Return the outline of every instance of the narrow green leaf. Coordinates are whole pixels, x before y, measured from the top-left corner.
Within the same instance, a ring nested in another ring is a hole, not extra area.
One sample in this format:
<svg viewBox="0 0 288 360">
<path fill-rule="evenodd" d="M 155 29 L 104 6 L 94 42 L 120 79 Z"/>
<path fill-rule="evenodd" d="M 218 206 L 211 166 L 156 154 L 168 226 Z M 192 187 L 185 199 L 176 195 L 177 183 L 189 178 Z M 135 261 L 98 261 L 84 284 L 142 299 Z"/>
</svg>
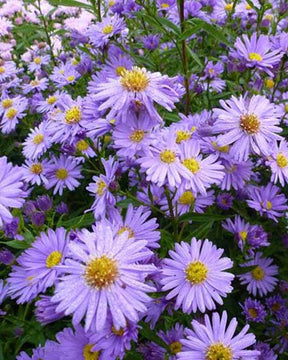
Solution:
<svg viewBox="0 0 288 360">
<path fill-rule="evenodd" d="M 49 3 L 54 6 L 61 6 L 74 7 L 83 8 L 87 9 L 92 10 L 92 6 L 88 4 L 83 3 L 75 0 L 49 0 Z"/>
<path fill-rule="evenodd" d="M 8 242 L 2 241 L 0 242 L 1 244 L 5 244 L 7 246 L 11 247 L 15 249 L 26 249 L 30 247 L 30 244 L 26 244 L 28 243 L 25 241 L 16 240 L 12 240 L 10 241 L 6 241 Z"/>
</svg>

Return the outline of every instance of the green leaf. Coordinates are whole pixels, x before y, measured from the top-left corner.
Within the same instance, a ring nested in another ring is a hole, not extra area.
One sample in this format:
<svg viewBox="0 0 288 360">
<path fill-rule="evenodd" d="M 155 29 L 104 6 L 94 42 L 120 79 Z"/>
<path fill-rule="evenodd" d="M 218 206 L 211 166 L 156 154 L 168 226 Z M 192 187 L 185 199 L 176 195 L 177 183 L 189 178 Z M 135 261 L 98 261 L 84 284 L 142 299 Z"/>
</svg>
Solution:
<svg viewBox="0 0 288 360">
<path fill-rule="evenodd" d="M 95 219 L 93 213 L 86 213 L 81 216 L 80 216 L 64 221 L 63 222 L 61 218 L 57 224 L 57 227 L 62 226 L 68 229 L 75 228 L 80 228 L 88 226 L 94 223 L 95 223 Z"/>
<path fill-rule="evenodd" d="M 10 240 L 12 241 L 6 241 L 8 242 L 2 241 L 0 242 L 1 244 L 5 244 L 7 246 L 11 247 L 15 249 L 26 249 L 30 247 L 30 243 L 29 245 L 26 241 L 14 240 Z"/>
<path fill-rule="evenodd" d="M 196 53 L 188 46 L 186 46 L 187 50 L 188 50 L 189 54 L 202 69 L 203 65 L 200 59 Z"/>
<path fill-rule="evenodd" d="M 141 323 L 142 328 L 141 333 L 142 336 L 146 339 L 154 342 L 160 346 L 168 350 L 169 350 L 168 345 L 158 336 L 157 336 L 155 331 L 150 329 L 150 327 L 149 325 L 145 323 Z"/>
<path fill-rule="evenodd" d="M 191 236 L 199 239 L 200 238 L 206 238 L 214 223 L 214 221 L 209 221 L 211 222 L 204 223 L 197 227 L 198 228 L 193 229 L 193 223 L 192 226 L 192 230 L 189 235 L 189 239 L 191 239 Z"/>
<path fill-rule="evenodd" d="M 225 37 L 223 33 L 223 29 L 220 29 L 218 26 L 210 24 L 200 19 L 191 19 L 187 21 L 186 24 L 190 24 L 197 27 L 198 28 L 206 32 L 211 36 L 218 40 L 218 41 L 223 43 L 229 46 L 231 46 L 231 44 L 229 40 Z"/>
<path fill-rule="evenodd" d="M 194 222 L 206 223 L 210 221 L 211 222 L 218 221 L 222 221 L 232 216 L 230 215 L 222 215 L 207 213 L 202 213 L 204 214 L 191 212 L 183 215 L 178 218 L 179 221 L 187 221 L 191 220 Z"/>
<path fill-rule="evenodd" d="M 92 6 L 88 4 L 83 3 L 75 0 L 49 0 L 49 3 L 54 6 L 58 7 L 59 6 L 76 7 L 80 8 L 84 8 L 89 10 L 93 10 Z"/>
<path fill-rule="evenodd" d="M 161 18 L 157 16 L 153 17 L 149 15 L 141 13 L 140 12 L 138 17 L 142 17 L 143 18 L 150 24 L 155 26 L 163 31 L 163 29 L 164 27 L 167 31 L 167 28 L 171 30 L 174 34 L 178 35 L 180 34 L 180 30 L 177 25 L 164 18 Z"/>
</svg>

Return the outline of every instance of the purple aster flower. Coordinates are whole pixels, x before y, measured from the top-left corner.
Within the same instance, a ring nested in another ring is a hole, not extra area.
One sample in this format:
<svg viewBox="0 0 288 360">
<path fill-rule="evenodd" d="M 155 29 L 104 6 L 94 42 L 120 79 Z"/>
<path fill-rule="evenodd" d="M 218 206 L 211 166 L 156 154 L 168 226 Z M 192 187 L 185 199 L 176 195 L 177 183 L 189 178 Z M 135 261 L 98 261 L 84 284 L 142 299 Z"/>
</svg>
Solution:
<svg viewBox="0 0 288 360">
<path fill-rule="evenodd" d="M 45 223 L 46 217 L 44 212 L 38 212 L 38 211 L 31 214 L 31 220 L 32 224 L 38 227 L 42 226 Z"/>
<path fill-rule="evenodd" d="M 0 264 L 3 263 L 5 265 L 10 265 L 14 262 L 15 258 L 15 257 L 11 251 L 5 248 L 3 248 L 0 252 Z"/>
<path fill-rule="evenodd" d="M 231 194 L 227 193 L 220 193 L 222 194 L 218 194 L 216 199 L 216 203 L 218 207 L 224 210 L 229 210 L 231 207 L 233 203 L 233 196 Z"/>
<path fill-rule="evenodd" d="M 211 360 L 220 359 L 230 360 L 234 359 L 251 360 L 258 360 L 259 351 L 255 350 L 247 350 L 248 347 L 256 343 L 255 335 L 246 332 L 249 330 L 249 325 L 245 326 L 238 335 L 234 336 L 235 331 L 238 324 L 236 317 L 232 319 L 227 329 L 226 330 L 227 320 L 227 313 L 225 310 L 222 314 L 221 319 L 218 313 L 212 313 L 212 321 L 210 321 L 209 316 L 205 314 L 205 323 L 202 324 L 195 320 L 192 321 L 193 330 L 187 329 L 187 339 L 182 339 L 183 351 L 177 354 L 177 359 L 182 360 L 189 360 L 193 358 L 201 360 L 207 359 Z"/>
<path fill-rule="evenodd" d="M 61 63 L 59 67 L 54 67 L 53 73 L 50 76 L 50 80 L 54 82 L 59 89 L 59 87 L 61 88 L 68 85 L 73 85 L 76 81 L 81 75 L 79 73 L 71 63 L 67 62 L 66 64 Z"/>
<path fill-rule="evenodd" d="M 57 90 L 56 92 L 49 96 L 44 100 L 37 101 L 37 106 L 36 104 L 37 111 L 41 113 L 45 113 L 50 111 L 54 109 L 58 102 L 59 101 L 65 96 L 65 93 Z"/>
<path fill-rule="evenodd" d="M 3 222 L 8 223 L 12 221 L 13 217 L 8 208 L 21 208 L 24 203 L 24 197 L 26 196 L 26 192 L 22 190 L 23 185 L 22 178 L 22 173 L 19 167 L 15 167 L 10 163 L 7 162 L 7 157 L 3 156 L 5 157 L 0 157 L 0 226 L 3 226 Z"/>
<path fill-rule="evenodd" d="M 188 313 L 195 312 L 198 310 L 203 311 L 215 309 L 215 303 L 223 304 L 222 297 L 226 297 L 233 289 L 231 285 L 234 275 L 225 271 L 233 266 L 233 262 L 228 257 L 220 258 L 225 250 L 219 249 L 208 240 L 203 241 L 192 238 L 190 245 L 183 242 L 175 245 L 175 251 L 169 251 L 169 254 L 172 259 L 165 259 L 162 270 L 163 278 L 161 282 L 163 286 L 162 291 L 170 290 L 166 298 L 168 300 L 176 297 L 175 309 L 182 307 L 183 312 Z"/>
<path fill-rule="evenodd" d="M 237 99 L 234 95 L 230 100 L 219 100 L 223 109 L 214 109 L 214 114 L 217 118 L 214 128 L 214 133 L 225 133 L 218 136 L 218 142 L 219 146 L 225 146 L 233 143 L 230 149 L 230 155 L 237 160 L 242 161 L 247 160 L 250 154 L 264 155 L 267 156 L 270 152 L 270 143 L 276 140 L 280 140 L 283 138 L 275 133 L 283 131 L 280 127 L 276 126 L 280 123 L 281 113 L 276 108 L 274 104 L 270 103 L 266 97 L 258 95 L 253 95 L 250 99 L 241 96 Z"/>
<path fill-rule="evenodd" d="M 12 61 L 5 61 L 1 59 L 0 62 L 0 81 L 1 83 L 11 77 L 16 74 L 17 71 L 15 63 Z M 3 17 L 0 18 L 3 19 Z"/>
<path fill-rule="evenodd" d="M 266 299 L 266 303 L 268 308 L 272 313 L 280 316 L 285 312 L 286 308 L 286 301 L 281 295 L 277 294 Z"/>
<path fill-rule="evenodd" d="M 255 258 L 246 262 L 246 263 L 239 265 L 242 267 L 250 267 L 255 266 L 254 269 L 246 273 L 239 275 L 241 285 L 247 285 L 247 291 L 255 296 L 258 292 L 260 297 L 265 296 L 269 292 L 273 291 L 278 281 L 278 279 L 274 276 L 278 274 L 278 268 L 276 265 L 272 265 L 274 259 L 268 258 L 262 258 L 262 253 L 259 252 L 255 254 Z"/>
<path fill-rule="evenodd" d="M 38 348 L 34 349 L 31 357 L 29 356 L 23 351 L 16 357 L 16 360 L 35 360 L 46 359 L 45 356 L 45 351 L 44 347 L 39 346 Z"/>
<path fill-rule="evenodd" d="M 23 91 L 24 94 L 28 94 L 30 92 L 39 92 L 47 89 L 48 85 L 48 80 L 47 78 L 43 78 L 41 79 L 35 78 L 35 79 L 30 81 L 29 83 L 25 84 L 22 85 Z"/>
<path fill-rule="evenodd" d="M 168 305 L 172 303 L 167 300 L 166 299 L 164 295 L 163 297 L 151 299 L 152 301 L 147 304 L 147 309 L 142 315 L 143 318 L 145 318 L 145 322 L 150 324 L 150 329 L 154 329 L 162 313 L 166 310 Z"/>
<path fill-rule="evenodd" d="M 48 170 L 48 165 L 49 163 L 47 159 L 42 160 L 44 161 L 30 160 L 26 160 L 24 164 L 22 166 L 22 171 L 23 179 L 25 182 L 29 182 L 33 185 L 35 184 L 39 185 L 48 183 L 48 180 L 46 176 L 46 170 Z"/>
<path fill-rule="evenodd" d="M 35 311 L 35 315 L 37 319 L 41 324 L 42 325 L 46 325 L 56 321 L 64 317 L 64 312 L 60 313 L 56 313 L 56 308 L 58 304 L 51 301 L 51 296 L 41 295 L 40 294 L 40 299 L 36 301 L 35 306 L 36 307 Z"/>
<path fill-rule="evenodd" d="M 284 187 L 286 181 L 287 184 L 288 182 L 288 143 L 284 140 L 282 140 L 278 146 L 276 142 L 272 145 L 274 145 L 267 162 L 266 164 L 270 166 L 272 174 L 271 177 L 271 182 L 275 183 L 275 185 L 279 179 L 280 184 Z"/>
<path fill-rule="evenodd" d="M 240 162 L 230 158 L 231 159 L 222 159 L 222 163 L 224 166 L 224 177 L 221 183 L 221 190 L 225 190 L 229 191 L 232 187 L 236 190 L 244 188 L 246 183 L 250 180 L 252 173 L 252 168 L 253 164 L 249 159 L 245 161 Z"/>
<path fill-rule="evenodd" d="M 146 276 L 156 270 L 153 265 L 140 265 L 139 261 L 151 255 L 151 251 L 146 248 L 147 240 L 135 241 L 134 238 L 129 238 L 128 230 L 118 236 L 113 236 L 113 229 L 107 221 L 97 223 L 92 233 L 84 229 L 78 236 L 81 242 L 70 242 L 69 247 L 70 252 L 69 257 L 61 268 L 64 273 L 56 287 L 52 302 L 59 302 L 57 312 L 64 311 L 66 315 L 73 314 L 73 324 L 77 325 L 85 316 L 85 330 L 101 331 L 107 322 L 107 316 L 112 316 L 113 324 L 116 330 L 126 326 L 126 319 L 136 323 L 139 319 L 139 312 L 146 310 L 146 303 L 150 302 L 150 297 L 145 293 L 156 290 L 151 286 L 147 285 L 144 282 Z"/>
<path fill-rule="evenodd" d="M 60 214 L 68 214 L 69 212 L 67 204 L 62 201 L 61 203 L 56 206 L 55 211 L 59 213 Z"/>
<path fill-rule="evenodd" d="M 239 247 L 243 252 L 243 248 L 247 239 L 248 232 L 250 228 L 250 224 L 245 222 L 239 215 L 236 215 L 234 219 L 234 224 L 231 219 L 227 219 L 226 221 L 222 223 L 222 227 L 233 234 L 235 237 L 237 241 Z"/>
<path fill-rule="evenodd" d="M 256 343 L 258 344 L 254 345 L 254 349 L 260 352 L 260 354 L 258 358 L 258 360 L 277 360 L 278 357 L 269 346 L 268 344 L 262 342 L 258 342 Z"/>
<path fill-rule="evenodd" d="M 176 354 L 178 354 L 182 349 L 182 344 L 180 341 L 184 336 L 184 327 L 176 322 L 176 325 L 165 333 L 163 330 L 159 331 L 157 335 L 167 344 L 172 355 L 169 356 L 169 360 L 176 360 Z"/>
<path fill-rule="evenodd" d="M 249 195 L 249 200 L 246 201 L 249 207 L 254 209 L 259 212 L 260 215 L 263 216 L 265 215 L 276 222 L 278 222 L 277 217 L 283 216 L 283 212 L 288 210 L 287 200 L 284 194 L 281 194 L 279 188 L 271 183 L 268 183 L 268 185 L 259 187 L 254 186 L 250 188 Z"/>
<path fill-rule="evenodd" d="M 50 56 L 48 55 L 41 56 L 41 55 L 39 56 L 35 56 L 31 62 L 30 62 L 28 66 L 28 70 L 31 72 L 39 71 L 43 65 L 48 65 L 50 61 Z"/>
<path fill-rule="evenodd" d="M 262 246 L 269 246 L 270 244 L 268 241 L 268 235 L 264 230 L 262 226 L 258 225 L 251 225 L 247 234 L 247 243 L 252 247 L 256 249 Z"/>
<path fill-rule="evenodd" d="M 142 39 L 143 44 L 146 49 L 149 50 L 154 50 L 158 47 L 159 43 L 159 35 L 155 35 L 151 34 L 150 35 L 144 36 Z"/>
<path fill-rule="evenodd" d="M 53 193 L 55 195 L 58 191 L 61 196 L 63 193 L 63 189 L 67 187 L 71 191 L 80 185 L 79 179 L 84 178 L 81 174 L 81 166 L 79 166 L 75 158 L 68 156 L 60 155 L 60 158 L 53 157 L 51 163 L 47 167 L 46 175 L 48 180 L 48 183 L 44 185 L 48 190 L 55 186 Z"/>
<path fill-rule="evenodd" d="M 144 360 L 152 360 L 150 359 L 157 360 L 165 360 L 165 356 L 166 352 L 165 349 L 164 349 L 155 343 L 153 342 L 146 342 L 148 343 L 140 344 L 140 345 L 137 350 L 143 357 Z"/>
<path fill-rule="evenodd" d="M 36 205 L 38 209 L 45 212 L 51 209 L 53 205 L 53 202 L 51 198 L 47 195 L 41 195 L 43 196 L 38 196 L 36 200 Z"/>
<path fill-rule="evenodd" d="M 12 132 L 15 128 L 19 121 L 21 119 L 26 116 L 26 112 L 28 104 L 28 100 L 25 98 L 20 96 L 13 99 L 13 104 L 8 108 L 6 108 L 6 110 L 3 115 L 1 122 L 1 130 L 3 134 L 6 134 Z"/>
<path fill-rule="evenodd" d="M 264 306 L 262 305 L 260 301 L 251 299 L 252 298 L 249 298 L 245 300 L 244 305 L 241 305 L 241 306 L 243 310 L 242 314 L 246 316 L 246 321 L 250 321 L 258 323 L 260 322 L 264 323 L 267 313 Z"/>
<path fill-rule="evenodd" d="M 4 223 L 3 228 L 4 233 L 5 231 L 5 236 L 9 238 L 15 238 L 17 234 L 18 231 L 19 219 L 18 217 L 13 217 L 13 219 L 8 223 Z"/>
<path fill-rule="evenodd" d="M 31 129 L 29 134 L 23 144 L 23 152 L 24 156 L 28 159 L 34 160 L 40 157 L 46 150 L 50 148 L 51 144 L 51 137 L 47 130 L 47 124 L 45 123 L 41 123 L 37 128 Z"/>
<path fill-rule="evenodd" d="M 208 61 L 204 70 L 204 75 L 203 79 L 208 79 L 206 78 L 213 79 L 219 76 L 224 70 L 224 64 L 221 62 L 219 62 L 214 65 L 212 61 Z"/>
</svg>

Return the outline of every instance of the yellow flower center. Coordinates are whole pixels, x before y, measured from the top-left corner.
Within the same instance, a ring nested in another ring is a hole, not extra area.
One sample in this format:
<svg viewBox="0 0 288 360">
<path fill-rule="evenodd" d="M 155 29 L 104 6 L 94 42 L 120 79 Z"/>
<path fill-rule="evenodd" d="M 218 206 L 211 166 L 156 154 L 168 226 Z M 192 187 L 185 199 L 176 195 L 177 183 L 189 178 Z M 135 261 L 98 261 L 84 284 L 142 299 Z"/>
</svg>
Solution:
<svg viewBox="0 0 288 360">
<path fill-rule="evenodd" d="M 98 360 L 99 358 L 100 352 L 98 351 L 94 351 L 96 352 L 91 351 L 91 350 L 94 345 L 92 345 L 86 344 L 83 350 L 83 354 L 84 360 Z"/>
<path fill-rule="evenodd" d="M 242 240 L 242 241 L 246 241 L 247 237 L 247 231 L 241 231 L 238 233 L 240 237 Z"/>
<path fill-rule="evenodd" d="M 109 1 L 108 6 L 111 7 L 114 5 L 115 5 L 115 1 L 114 0 L 110 0 L 112 1 Z"/>
<path fill-rule="evenodd" d="M 266 83 L 266 87 L 270 89 L 272 89 L 274 86 L 274 81 L 271 79 L 267 79 L 265 83 Z"/>
<path fill-rule="evenodd" d="M 40 57 L 36 57 L 34 60 L 34 63 L 38 65 L 41 63 L 41 58 Z"/>
<path fill-rule="evenodd" d="M 288 164 L 288 160 L 284 155 L 283 153 L 279 153 L 279 155 L 278 153 L 276 159 L 277 165 L 281 168 L 283 168 L 287 166 Z"/>
<path fill-rule="evenodd" d="M 142 130 L 136 130 L 130 135 L 130 139 L 134 142 L 138 143 L 142 141 L 145 135 L 145 132 Z"/>
<path fill-rule="evenodd" d="M 59 72 L 62 76 L 64 74 L 64 70 L 59 70 Z"/>
<path fill-rule="evenodd" d="M 176 143 L 179 144 L 183 141 L 186 141 L 190 139 L 191 137 L 191 133 L 189 131 L 185 131 L 179 130 L 178 132 L 177 130 Z"/>
<path fill-rule="evenodd" d="M 67 124 L 74 124 L 78 123 L 81 119 L 81 110 L 79 106 L 73 106 L 68 110 L 66 111 L 65 116 L 65 120 Z"/>
<path fill-rule="evenodd" d="M 113 29 L 113 25 L 109 25 L 105 26 L 102 30 L 102 33 L 106 35 L 111 34 L 114 28 Z"/>
<path fill-rule="evenodd" d="M 72 60 L 72 65 L 75 66 L 79 64 L 79 60 L 75 59 Z"/>
<path fill-rule="evenodd" d="M 164 151 L 160 153 L 160 160 L 165 163 L 171 164 L 171 163 L 175 162 L 176 158 L 176 156 L 174 152 L 170 150 L 164 150 Z"/>
<path fill-rule="evenodd" d="M 65 168 L 61 168 L 57 170 L 56 173 L 56 177 L 60 180 L 65 180 L 68 176 L 68 172 Z"/>
<path fill-rule="evenodd" d="M 215 343 L 207 347 L 205 356 L 205 360 L 232 360 L 233 358 L 232 352 L 229 346 L 226 346 L 221 343 Z"/>
<path fill-rule="evenodd" d="M 200 166 L 196 159 L 192 158 L 188 159 L 186 159 L 182 161 L 183 165 L 194 174 L 198 172 L 200 168 Z"/>
<path fill-rule="evenodd" d="M 16 116 L 18 112 L 17 109 L 13 108 L 11 108 L 7 110 L 6 113 L 6 117 L 10 120 L 11 120 Z"/>
<path fill-rule="evenodd" d="M 117 235 L 120 235 L 126 231 L 128 231 L 129 235 L 128 234 L 128 238 L 133 238 L 135 235 L 133 231 L 130 227 L 126 226 L 122 227 L 121 227 L 117 233 Z"/>
<path fill-rule="evenodd" d="M 252 9 L 252 8 L 248 3 L 246 6 L 246 10 L 248 10 L 248 11 Z"/>
<path fill-rule="evenodd" d="M 273 20 L 274 17 L 273 14 L 268 14 L 264 16 L 264 19 L 266 19 L 270 21 Z"/>
<path fill-rule="evenodd" d="M 118 336 L 123 336 L 124 332 L 124 328 L 121 327 L 119 330 L 116 330 L 115 326 L 114 328 L 114 324 L 111 329 L 114 334 Z"/>
<path fill-rule="evenodd" d="M 251 308 L 249 308 L 248 311 L 249 315 L 253 318 L 256 318 L 258 314 L 256 310 L 257 309 Z"/>
<path fill-rule="evenodd" d="M 69 82 L 71 82 L 75 80 L 75 76 L 73 75 L 69 76 L 65 79 Z"/>
<path fill-rule="evenodd" d="M 13 104 L 13 100 L 11 99 L 4 99 L 2 102 L 2 106 L 5 110 L 6 109 L 10 108 Z"/>
<path fill-rule="evenodd" d="M 288 113 L 288 104 L 286 104 L 285 107 L 285 113 Z"/>
<path fill-rule="evenodd" d="M 39 81 L 37 80 L 32 80 L 30 83 L 31 86 L 35 86 L 39 85 Z"/>
<path fill-rule="evenodd" d="M 122 66 L 118 66 L 117 68 L 116 66 L 116 74 L 117 76 L 121 76 L 126 69 L 124 69 L 126 68 Z"/>
<path fill-rule="evenodd" d="M 173 342 L 169 345 L 170 351 L 171 353 L 176 355 L 178 353 L 182 350 L 182 344 L 178 341 L 174 342 Z"/>
<path fill-rule="evenodd" d="M 5 69 L 2 65 L 0 68 L 0 74 L 4 73 L 5 71 Z"/>
<path fill-rule="evenodd" d="M 44 139 L 44 135 L 42 134 L 38 134 L 34 136 L 33 141 L 34 144 L 37 145 L 43 142 Z"/>
<path fill-rule="evenodd" d="M 47 98 L 46 102 L 50 105 L 54 104 L 56 102 L 57 98 L 56 96 L 51 96 Z"/>
<path fill-rule="evenodd" d="M 230 3 L 226 5 L 225 6 L 225 10 L 229 12 L 232 11 L 233 7 L 233 5 L 234 4 Z"/>
<path fill-rule="evenodd" d="M 83 140 L 80 140 L 78 141 L 76 146 L 77 150 L 82 151 L 80 152 L 85 151 L 89 148 L 89 144 L 86 141 L 82 139 Z"/>
<path fill-rule="evenodd" d="M 104 180 L 99 180 L 97 184 L 97 188 L 96 193 L 101 196 L 102 196 L 106 187 L 106 184 Z"/>
<path fill-rule="evenodd" d="M 253 53 L 249 53 L 249 56 L 248 56 L 250 60 L 259 62 L 262 61 L 263 58 L 262 57 L 260 54 L 252 52 Z"/>
<path fill-rule="evenodd" d="M 126 90 L 134 92 L 140 92 L 146 89 L 149 84 L 149 79 L 146 74 L 146 69 L 142 69 L 138 67 L 133 67 L 132 70 L 124 70 L 121 75 L 120 80 L 121 84 Z"/>
<path fill-rule="evenodd" d="M 260 122 L 257 116 L 253 114 L 247 114 L 245 115 L 241 115 L 240 118 L 240 126 L 246 133 L 250 135 L 258 133 L 260 128 Z"/>
<path fill-rule="evenodd" d="M 263 209 L 264 208 L 268 210 L 271 210 L 272 206 L 272 202 L 270 201 L 266 201 L 266 206 L 263 201 L 262 203 L 261 201 L 261 205 Z"/>
<path fill-rule="evenodd" d="M 214 142 L 213 140 L 212 144 L 215 149 L 216 150 L 217 150 L 223 153 L 228 153 L 229 149 L 229 145 L 222 146 L 218 146 L 215 140 Z"/>
<path fill-rule="evenodd" d="M 272 305 L 272 310 L 275 312 L 280 310 L 281 308 L 280 304 L 276 302 Z"/>
<path fill-rule="evenodd" d="M 49 268 L 51 268 L 59 264 L 62 258 L 62 253 L 58 251 L 52 251 L 48 257 L 47 256 L 46 262 L 46 266 Z"/>
<path fill-rule="evenodd" d="M 162 3 L 161 6 L 162 9 L 166 9 L 169 8 L 169 4 L 167 3 Z"/>
<path fill-rule="evenodd" d="M 190 191 L 187 191 L 183 192 L 183 193 L 178 200 L 178 204 L 179 203 L 183 205 L 188 205 L 192 204 L 195 200 L 195 198 L 192 192 Z"/>
<path fill-rule="evenodd" d="M 31 173 L 36 174 L 41 174 L 43 170 L 43 167 L 41 163 L 34 163 L 36 164 L 32 164 L 30 167 L 30 169 Z"/>
<path fill-rule="evenodd" d="M 90 286 L 101 290 L 102 289 L 108 287 L 115 282 L 116 278 L 118 275 L 118 271 L 116 263 L 116 260 L 111 259 L 106 257 L 106 255 L 102 255 L 100 258 L 96 258 L 90 261 L 86 267 L 85 273 L 85 277 L 86 283 Z"/>
<path fill-rule="evenodd" d="M 261 267 L 257 266 L 256 268 L 251 271 L 252 276 L 254 280 L 259 281 L 263 279 L 264 277 L 264 271 Z"/>
<path fill-rule="evenodd" d="M 207 278 L 208 269 L 206 266 L 206 265 L 199 261 L 194 261 L 196 262 L 191 262 L 186 268 L 185 270 L 186 278 L 192 285 L 196 284 L 200 284 L 204 282 Z"/>
</svg>

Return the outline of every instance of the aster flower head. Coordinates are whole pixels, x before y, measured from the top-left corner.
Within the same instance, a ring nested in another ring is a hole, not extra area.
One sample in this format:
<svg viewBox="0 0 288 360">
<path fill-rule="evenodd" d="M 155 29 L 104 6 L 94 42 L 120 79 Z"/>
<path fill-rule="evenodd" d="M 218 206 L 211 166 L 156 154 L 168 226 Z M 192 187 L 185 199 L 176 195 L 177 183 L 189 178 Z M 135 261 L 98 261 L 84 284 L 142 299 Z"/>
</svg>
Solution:
<svg viewBox="0 0 288 360">
<path fill-rule="evenodd" d="M 156 269 L 151 265 L 140 265 L 139 261 L 151 255 L 151 251 L 146 248 L 147 240 L 135 241 L 134 238 L 129 238 L 128 230 L 117 236 L 113 236 L 113 227 L 106 221 L 98 222 L 92 233 L 84 229 L 78 236 L 81 241 L 69 243 L 70 256 L 62 267 L 63 274 L 56 286 L 55 294 L 51 301 L 60 303 L 56 309 L 58 313 L 64 311 L 66 315 L 73 314 L 73 324 L 77 325 L 85 316 L 85 330 L 101 331 L 107 322 L 107 316 L 111 316 L 113 324 L 116 330 L 126 326 L 126 319 L 136 323 L 139 319 L 139 312 L 146 310 L 146 303 L 150 302 L 150 297 L 145 293 L 154 291 L 153 287 L 144 283 L 145 277 Z"/>
<path fill-rule="evenodd" d="M 278 146 L 276 142 L 274 143 L 273 150 L 270 154 L 268 158 L 268 160 L 266 164 L 269 165 L 272 173 L 271 178 L 271 182 L 275 183 L 276 184 L 278 180 L 283 187 L 285 183 L 288 183 L 288 145 L 287 141 L 283 140 L 282 140 Z"/>
<path fill-rule="evenodd" d="M 266 97 L 258 95 L 253 95 L 249 100 L 248 96 L 237 98 L 233 96 L 230 100 L 219 100 L 223 109 L 214 109 L 214 113 L 217 119 L 214 128 L 214 133 L 224 133 L 218 137 L 218 142 L 219 146 L 224 146 L 232 144 L 230 151 L 230 155 L 239 161 L 247 160 L 250 154 L 264 155 L 265 156 L 269 155 L 271 142 L 283 139 L 277 133 L 282 132 L 281 128 L 277 126 L 280 122 L 281 114 L 274 105 Z"/>
<path fill-rule="evenodd" d="M 268 344 L 260 342 L 256 342 L 258 343 L 255 345 L 254 344 L 254 349 L 259 351 L 260 353 L 258 360 L 277 360 L 278 357 L 270 347 Z"/>
<path fill-rule="evenodd" d="M 9 100 L 13 101 L 12 102 L 11 106 L 8 107 L 8 100 L 6 100 L 6 104 L 5 111 L 2 118 L 0 127 L 3 134 L 6 134 L 12 132 L 15 128 L 19 121 L 21 119 L 26 116 L 26 112 L 28 105 L 28 100 L 23 97 L 19 96 Z M 3 106 L 3 101 L 2 104 Z"/>
<path fill-rule="evenodd" d="M 198 310 L 203 311 L 215 309 L 215 303 L 223 304 L 222 297 L 226 297 L 233 289 L 231 285 L 234 275 L 225 271 L 233 266 L 233 262 L 229 258 L 225 257 L 221 258 L 224 250 L 218 249 L 208 240 L 203 241 L 192 238 L 190 245 L 183 242 L 175 245 L 175 251 L 169 251 L 170 259 L 165 259 L 162 270 L 163 278 L 161 282 L 163 286 L 161 291 L 170 291 L 166 297 L 168 300 L 176 297 L 175 309 L 182 307 L 183 312 L 188 313 L 195 312 Z"/>
<path fill-rule="evenodd" d="M 226 330 L 227 322 L 227 312 L 223 311 L 221 318 L 218 313 L 212 313 L 212 322 L 207 314 L 205 317 L 205 322 L 202 324 L 195 320 L 192 321 L 192 326 L 193 330 L 186 330 L 187 338 L 182 340 L 183 350 L 177 354 L 177 359 L 182 360 L 189 360 L 193 358 L 201 360 L 215 360 L 219 359 L 228 360 L 240 359 L 247 360 L 258 360 L 259 351 L 255 350 L 247 350 L 248 347 L 256 343 L 255 335 L 248 333 L 249 325 L 247 325 L 242 329 L 238 335 L 234 336 L 236 328 L 238 324 L 236 318 L 232 318 Z"/>
<path fill-rule="evenodd" d="M 35 315 L 38 322 L 43 326 L 61 319 L 63 316 L 64 318 L 64 313 L 57 313 L 56 311 L 57 303 L 53 303 L 51 300 L 51 296 L 44 295 L 40 295 L 40 299 L 36 301 L 35 306 L 36 307 L 35 311 Z"/>
<path fill-rule="evenodd" d="M 31 129 L 29 134 L 23 144 L 23 153 L 26 158 L 30 160 L 34 160 L 40 157 L 46 150 L 50 148 L 51 144 L 51 137 L 48 131 L 47 130 L 47 124 L 45 123 L 41 123 L 37 128 Z"/>
<path fill-rule="evenodd" d="M 264 305 L 262 305 L 260 301 L 251 299 L 252 298 L 247 298 L 249 299 L 246 299 L 243 305 L 241 305 L 243 312 L 242 314 L 246 316 L 246 321 L 256 322 L 257 323 L 261 322 L 264 323 L 267 313 L 265 309 Z"/>
<path fill-rule="evenodd" d="M 39 55 L 38 56 L 34 56 L 34 57 L 31 62 L 30 62 L 28 66 L 28 70 L 31 72 L 39 71 L 43 65 L 47 65 L 48 64 L 50 60 L 50 56 L 48 55 L 43 55 L 45 56 Z"/>
<path fill-rule="evenodd" d="M 273 291 L 278 281 L 278 279 L 274 276 L 278 274 L 278 267 L 272 264 L 274 259 L 268 258 L 263 258 L 261 253 L 259 252 L 255 254 L 254 259 L 248 261 L 240 265 L 243 267 L 248 267 L 255 266 L 252 270 L 246 273 L 239 275 L 241 285 L 247 285 L 247 291 L 255 296 L 258 292 L 260 297 L 265 296 L 269 292 Z"/>
<path fill-rule="evenodd" d="M 169 346 L 169 349 L 172 355 L 169 356 L 169 360 L 176 360 L 176 356 L 182 349 L 182 344 L 180 341 L 184 336 L 184 327 L 178 323 L 176 323 L 176 325 L 171 329 L 166 332 L 162 331 L 162 330 L 158 332 L 158 336 Z"/>
<path fill-rule="evenodd" d="M 26 161 L 22 166 L 23 181 L 30 182 L 33 186 L 34 184 L 41 185 L 41 183 L 45 184 L 49 183 L 45 175 L 46 165 L 47 167 L 48 161 L 49 160 L 37 161 L 39 160 L 34 161 L 30 160 L 26 160 Z"/>
<path fill-rule="evenodd" d="M 246 183 L 250 180 L 252 173 L 252 168 L 253 164 L 249 159 L 245 161 L 237 161 L 233 158 L 225 159 L 227 158 L 221 160 L 222 164 L 224 167 L 224 177 L 221 183 L 221 190 L 231 190 L 232 187 L 236 190 L 244 188 Z"/>
</svg>

